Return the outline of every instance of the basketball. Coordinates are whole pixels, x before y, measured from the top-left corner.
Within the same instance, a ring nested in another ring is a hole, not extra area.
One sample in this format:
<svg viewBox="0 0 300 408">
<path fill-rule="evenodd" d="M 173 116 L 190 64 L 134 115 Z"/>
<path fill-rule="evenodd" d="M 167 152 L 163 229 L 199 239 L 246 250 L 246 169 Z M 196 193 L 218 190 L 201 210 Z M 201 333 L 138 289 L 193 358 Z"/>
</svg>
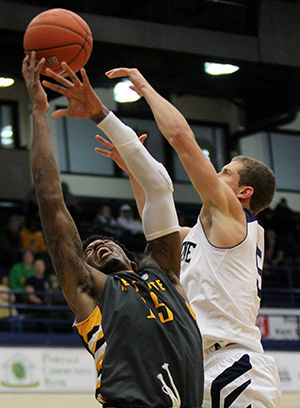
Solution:
<svg viewBox="0 0 300 408">
<path fill-rule="evenodd" d="M 45 66 L 50 68 L 57 73 L 62 73 L 61 62 L 65 61 L 75 73 L 79 71 L 87 62 L 91 54 L 93 43 L 92 34 L 88 25 L 80 16 L 73 12 L 65 9 L 58 8 L 54 9 L 50 9 L 37 15 L 28 25 L 25 31 L 23 44 L 25 53 L 27 55 L 36 50 L 36 59 L 39 60 L 45 56 L 46 62 Z"/>
</svg>

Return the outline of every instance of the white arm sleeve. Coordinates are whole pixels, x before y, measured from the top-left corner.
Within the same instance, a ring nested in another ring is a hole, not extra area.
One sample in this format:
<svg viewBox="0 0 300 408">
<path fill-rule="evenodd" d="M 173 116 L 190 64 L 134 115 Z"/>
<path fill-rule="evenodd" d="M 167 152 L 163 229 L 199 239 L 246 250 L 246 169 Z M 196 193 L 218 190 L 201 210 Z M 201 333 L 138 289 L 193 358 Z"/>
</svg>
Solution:
<svg viewBox="0 0 300 408">
<path fill-rule="evenodd" d="M 124 160 L 128 168 L 137 181 L 143 187 L 146 197 L 146 202 L 143 211 L 142 218 L 144 233 L 148 242 L 152 240 L 179 230 L 178 219 L 173 198 L 173 187 L 172 182 L 166 170 L 163 165 L 155 160 L 139 140 L 135 132 L 118 119 L 111 111 L 96 127 L 102 130 L 115 146 Z"/>
</svg>

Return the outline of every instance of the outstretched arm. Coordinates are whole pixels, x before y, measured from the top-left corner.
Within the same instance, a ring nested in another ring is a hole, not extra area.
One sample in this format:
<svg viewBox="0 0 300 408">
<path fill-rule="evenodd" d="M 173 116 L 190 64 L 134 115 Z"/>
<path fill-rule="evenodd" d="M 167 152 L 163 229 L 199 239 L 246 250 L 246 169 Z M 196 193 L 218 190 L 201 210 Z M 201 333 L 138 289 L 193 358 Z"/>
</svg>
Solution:
<svg viewBox="0 0 300 408">
<path fill-rule="evenodd" d="M 226 207 L 226 193 L 228 189 L 224 185 L 218 178 L 216 171 L 211 163 L 206 157 L 197 143 L 190 127 L 185 119 L 176 107 L 156 92 L 137 69 L 121 68 L 117 68 L 109 71 L 105 74 L 111 79 L 119 77 L 128 77 L 133 84 L 133 88 L 137 93 L 145 98 L 151 109 L 161 132 L 171 145 L 176 151 L 183 165 L 189 176 L 194 187 L 200 196 L 204 204 L 209 204 L 224 210 Z"/>
<path fill-rule="evenodd" d="M 134 131 L 123 123 L 111 113 L 97 125 L 110 139 L 122 157 L 127 167 L 144 191 L 146 199 L 142 216 L 143 227 L 146 238 L 148 242 L 147 253 L 151 259 L 155 261 L 171 278 L 179 275 L 180 255 L 180 244 L 178 219 L 173 198 L 173 187 L 172 182 L 164 166 L 153 158 L 140 141 Z"/>
<path fill-rule="evenodd" d="M 146 200 L 142 216 L 143 226 L 146 238 L 149 243 L 148 252 L 164 271 L 171 271 L 175 275 L 179 276 L 180 253 L 179 226 L 173 198 L 173 190 L 172 183 L 164 167 L 154 159 L 140 142 L 134 131 L 119 120 L 102 103 L 90 86 L 85 70 L 81 68 L 82 83 L 75 74 L 64 62 L 61 67 L 69 74 L 70 80 L 61 77 L 50 70 L 46 71 L 48 75 L 55 79 L 60 85 L 42 81 L 45 86 L 66 96 L 69 102 L 69 108 L 53 115 L 53 117 L 65 116 L 84 117 L 92 119 L 103 132 L 107 135 L 121 155 L 129 171 L 143 189 L 145 193 Z M 159 238 L 165 245 L 153 245 Z M 164 251 L 158 251 L 159 247 L 164 247 Z"/>
<path fill-rule="evenodd" d="M 96 147 L 95 150 L 98 154 L 102 155 L 111 159 L 124 171 L 128 174 L 132 189 L 134 194 L 140 217 L 142 218 L 143 210 L 145 205 L 146 199 L 145 193 L 143 189 L 130 172 L 120 154 L 114 145 L 99 135 L 96 135 L 96 140 L 107 149 Z M 188 227 L 180 227 L 180 240 L 182 243 L 184 239 L 191 229 Z M 139 137 L 140 141 L 143 143 L 147 135 L 145 134 Z"/>
<path fill-rule="evenodd" d="M 33 129 L 33 134 L 30 159 L 34 185 L 37 197 L 42 225 L 46 240 L 49 253 L 66 298 L 71 308 L 77 312 L 76 301 L 83 284 L 89 285 L 89 269 L 83 261 L 82 244 L 76 227 L 64 203 L 59 174 L 51 139 L 47 117 L 48 107 L 47 96 L 40 83 L 40 76 L 45 60 L 43 59 L 37 64 L 35 58 L 35 53 L 31 53 L 30 59 L 27 55 L 23 61 L 22 71 L 28 93 L 32 103 Z M 88 308 L 93 302 L 92 298 L 87 296 L 86 302 Z"/>
</svg>

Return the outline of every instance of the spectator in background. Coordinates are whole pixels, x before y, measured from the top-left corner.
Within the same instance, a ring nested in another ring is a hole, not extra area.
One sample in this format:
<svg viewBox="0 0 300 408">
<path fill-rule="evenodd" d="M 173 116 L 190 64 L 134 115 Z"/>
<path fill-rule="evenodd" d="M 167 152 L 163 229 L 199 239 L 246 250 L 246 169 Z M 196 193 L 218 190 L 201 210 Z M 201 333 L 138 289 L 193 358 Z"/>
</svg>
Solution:
<svg viewBox="0 0 300 408">
<path fill-rule="evenodd" d="M 8 285 L 8 276 L 2 276 L 0 280 L 0 329 L 9 331 L 20 332 L 22 331 L 22 322 L 17 310 L 13 307 L 8 307 L 16 301 L 15 294 L 11 290 Z"/>
<path fill-rule="evenodd" d="M 21 303 L 23 300 L 23 293 L 25 289 L 25 285 L 26 279 L 34 275 L 34 267 L 33 269 L 34 256 L 31 250 L 25 249 L 22 256 L 22 261 L 13 265 L 10 271 L 8 281 L 10 289 L 14 291 L 20 293 L 16 293 L 16 299 L 17 303 Z"/>
<path fill-rule="evenodd" d="M 283 264 L 285 256 L 284 251 L 282 247 L 278 241 L 277 238 L 275 231 L 273 229 L 269 229 L 265 231 L 265 255 L 264 262 L 266 266 L 264 269 L 264 276 L 267 275 L 273 274 L 272 268 L 270 269 L 269 270 L 268 266 L 278 266 Z"/>
<path fill-rule="evenodd" d="M 34 275 L 26 279 L 25 288 L 26 293 L 27 297 L 27 303 L 36 306 L 45 306 L 49 304 L 50 298 L 50 285 L 48 280 L 45 275 L 46 269 L 46 264 L 44 260 L 39 258 L 34 261 Z M 49 316 L 48 315 L 43 308 L 33 308 L 27 315 L 28 329 L 36 331 L 48 331 L 48 325 L 42 320 Z M 39 319 L 36 321 L 34 320 Z"/>
<path fill-rule="evenodd" d="M 120 214 L 117 220 L 117 224 L 121 232 L 119 239 L 125 244 L 127 248 L 131 251 L 144 252 L 146 242 L 144 237 L 142 224 L 133 217 L 133 211 L 130 205 L 124 203 L 120 208 Z"/>
<path fill-rule="evenodd" d="M 28 303 L 41 305 L 43 304 L 45 305 L 49 303 L 49 293 L 50 285 L 48 280 L 45 275 L 46 269 L 46 264 L 44 260 L 39 258 L 34 261 L 34 272 L 33 276 L 27 278 L 25 284 L 25 288 L 27 295 Z"/>
<path fill-rule="evenodd" d="M 273 227 L 276 233 L 282 235 L 290 233 L 293 227 L 293 210 L 288 206 L 287 199 L 285 198 L 281 198 L 277 205 L 275 207 L 273 211 Z"/>
<path fill-rule="evenodd" d="M 108 204 L 104 204 L 106 205 L 101 206 L 100 210 L 96 215 L 94 221 L 95 229 L 94 227 L 94 232 L 99 234 L 100 233 L 111 236 L 116 237 L 120 236 L 119 235 L 119 230 L 117 222 L 115 218 L 113 217 L 111 208 Z"/>
<path fill-rule="evenodd" d="M 38 228 L 37 218 L 27 218 L 24 226 L 21 231 L 22 245 L 24 249 L 29 249 L 36 255 L 47 252 L 46 246 L 42 232 Z"/>
<path fill-rule="evenodd" d="M 270 208 L 272 207 L 268 207 L 260 213 L 258 214 L 258 218 L 261 223 L 266 231 L 271 229 L 275 229 L 273 227 L 273 221 L 274 223 L 273 216 L 273 210 Z"/>
<path fill-rule="evenodd" d="M 134 235 L 138 234 L 143 233 L 143 231 L 142 224 L 136 220 L 133 216 L 133 212 L 131 206 L 127 204 L 123 204 L 120 208 L 120 214 L 117 220 L 117 225 L 118 223 L 119 228 Z"/>
<path fill-rule="evenodd" d="M 13 265 L 17 262 L 21 254 L 22 243 L 21 234 L 21 230 L 23 223 L 24 219 L 22 215 L 17 214 L 10 217 L 7 224 L 0 233 L 0 263 L 8 272 Z"/>
</svg>

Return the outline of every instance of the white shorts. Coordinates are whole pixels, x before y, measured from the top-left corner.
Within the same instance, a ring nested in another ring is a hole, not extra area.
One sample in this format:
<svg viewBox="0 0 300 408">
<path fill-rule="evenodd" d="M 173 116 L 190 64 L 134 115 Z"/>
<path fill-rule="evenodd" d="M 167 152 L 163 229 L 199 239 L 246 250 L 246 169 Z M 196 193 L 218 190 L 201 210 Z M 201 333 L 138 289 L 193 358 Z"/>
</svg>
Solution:
<svg viewBox="0 0 300 408">
<path fill-rule="evenodd" d="M 279 377 L 275 361 L 273 357 L 262 352 L 256 352 L 234 344 L 217 350 L 211 348 L 204 354 L 204 389 L 203 408 L 281 408 L 281 390 Z"/>
</svg>

